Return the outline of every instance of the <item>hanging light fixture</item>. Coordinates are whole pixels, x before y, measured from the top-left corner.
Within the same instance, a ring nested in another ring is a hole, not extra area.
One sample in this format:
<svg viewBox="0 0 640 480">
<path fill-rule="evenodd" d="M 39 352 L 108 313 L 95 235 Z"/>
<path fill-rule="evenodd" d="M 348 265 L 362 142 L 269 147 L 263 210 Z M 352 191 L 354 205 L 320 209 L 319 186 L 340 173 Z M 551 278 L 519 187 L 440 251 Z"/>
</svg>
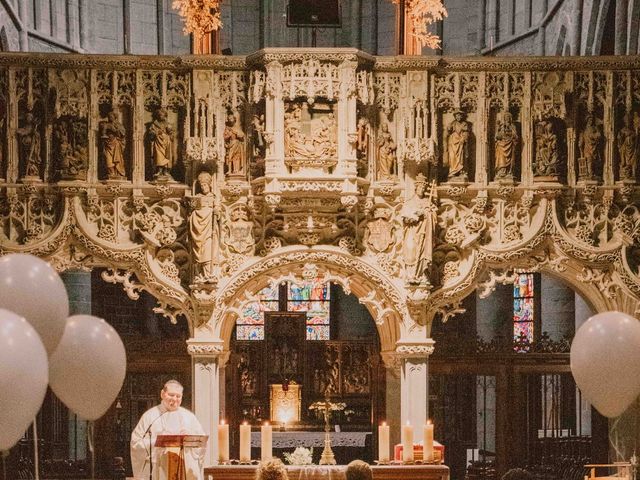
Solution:
<svg viewBox="0 0 640 480">
<path fill-rule="evenodd" d="M 188 34 L 192 33 L 196 36 L 200 37 L 218 29 L 223 25 L 220 19 L 220 0 L 173 0 L 172 7 L 177 10 L 184 22 L 184 33 Z"/>
</svg>

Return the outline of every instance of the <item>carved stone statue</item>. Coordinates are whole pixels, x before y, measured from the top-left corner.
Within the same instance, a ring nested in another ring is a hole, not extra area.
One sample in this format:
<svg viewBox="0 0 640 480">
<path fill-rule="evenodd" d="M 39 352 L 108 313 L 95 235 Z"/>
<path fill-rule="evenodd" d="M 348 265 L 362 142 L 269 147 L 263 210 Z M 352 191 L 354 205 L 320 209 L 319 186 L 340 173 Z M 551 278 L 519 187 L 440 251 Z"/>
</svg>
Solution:
<svg viewBox="0 0 640 480">
<path fill-rule="evenodd" d="M 505 112 L 503 116 L 503 120 L 498 122 L 495 137 L 495 180 L 505 179 L 510 180 L 513 178 L 513 171 L 517 147 L 519 142 L 519 136 L 510 112 Z"/>
<path fill-rule="evenodd" d="M 254 114 L 252 118 L 252 135 L 253 157 L 255 159 L 259 158 L 264 159 L 266 151 L 266 146 L 264 134 L 265 130 L 265 121 L 264 114 L 260 115 Z"/>
<path fill-rule="evenodd" d="M 174 164 L 174 154 L 175 134 L 167 119 L 168 113 L 165 108 L 160 108 L 154 112 L 154 120 L 148 125 L 148 136 L 151 143 L 151 150 L 155 173 L 154 177 L 163 179 L 172 178 L 170 171 Z"/>
<path fill-rule="evenodd" d="M 368 158 L 368 153 L 370 134 L 370 123 L 366 117 L 361 117 L 358 119 L 357 130 L 356 149 L 358 158 Z"/>
<path fill-rule="evenodd" d="M 595 168 L 603 163 L 600 151 L 600 147 L 602 140 L 603 134 L 600 126 L 596 122 L 595 114 L 590 113 L 587 118 L 587 123 L 579 138 L 579 145 L 580 155 L 578 167 L 579 173 L 578 178 L 581 180 L 591 180 L 595 178 Z"/>
<path fill-rule="evenodd" d="M 426 198 L 424 197 L 427 183 L 424 175 L 418 174 L 415 181 L 415 194 L 405 202 L 401 210 L 400 215 L 404 224 L 403 254 L 407 281 L 411 284 L 428 284 L 427 274 L 432 261 L 433 243 L 433 234 L 436 223 L 436 207 L 432 199 L 433 193 L 433 187 Z"/>
<path fill-rule="evenodd" d="M 23 124 L 16 131 L 19 140 L 20 148 L 20 161 L 24 167 L 24 177 L 40 179 L 42 162 L 41 155 L 41 137 L 38 127 L 38 123 L 33 114 L 30 112 L 25 115 Z"/>
<path fill-rule="evenodd" d="M 126 140 L 126 133 L 124 125 L 119 121 L 117 112 L 111 111 L 107 116 L 107 120 L 100 122 L 100 136 L 102 143 L 102 155 L 108 175 L 108 179 L 121 179 L 126 177 L 126 169 L 125 165 L 124 152 Z"/>
<path fill-rule="evenodd" d="M 377 175 L 378 179 L 387 179 L 393 177 L 395 174 L 396 162 L 396 145 L 392 137 L 386 122 L 383 122 L 381 126 L 381 130 L 378 136 L 377 143 L 377 148 L 378 166 Z"/>
<path fill-rule="evenodd" d="M 448 179 L 452 179 L 456 178 L 466 180 L 467 176 L 466 167 L 467 169 L 469 141 L 471 130 L 470 123 L 464 120 L 464 113 L 461 109 L 454 112 L 454 119 L 447 127 L 447 133 L 445 159 L 445 163 L 449 168 Z"/>
<path fill-rule="evenodd" d="M 192 244 L 192 249 L 195 267 L 195 282 L 208 282 L 212 280 L 215 266 L 219 257 L 219 236 L 218 221 L 219 209 L 215 201 L 215 196 L 212 189 L 212 175 L 207 172 L 201 172 L 197 178 L 199 190 L 194 199 L 194 207 L 189 218 L 189 228 Z"/>
<path fill-rule="evenodd" d="M 624 116 L 624 124 L 618 133 L 617 138 L 617 142 L 619 161 L 619 180 L 631 180 L 635 181 L 638 155 L 640 146 L 638 140 L 638 135 L 633 125 L 633 121 L 631 112 L 627 112 Z"/>
<path fill-rule="evenodd" d="M 536 128 L 536 152 L 535 161 L 533 166 L 534 176 L 556 176 L 558 172 L 559 157 L 558 152 L 557 137 L 553 130 L 553 123 L 547 120 L 544 120 L 537 123 Z"/>
<path fill-rule="evenodd" d="M 225 152 L 225 163 L 227 175 L 240 175 L 244 173 L 245 157 L 245 147 L 244 142 L 245 138 L 245 134 L 240 125 L 239 117 L 232 113 L 228 113 L 224 132 Z"/>
</svg>

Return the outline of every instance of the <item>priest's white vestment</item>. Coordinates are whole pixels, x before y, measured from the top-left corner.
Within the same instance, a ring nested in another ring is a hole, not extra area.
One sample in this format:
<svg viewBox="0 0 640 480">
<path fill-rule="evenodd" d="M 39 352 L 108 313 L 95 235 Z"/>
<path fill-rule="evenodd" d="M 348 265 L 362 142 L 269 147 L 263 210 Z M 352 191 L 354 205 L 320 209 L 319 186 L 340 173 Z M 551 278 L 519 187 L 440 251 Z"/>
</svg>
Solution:
<svg viewBox="0 0 640 480">
<path fill-rule="evenodd" d="M 133 471 L 133 477 L 137 480 L 149 480 L 149 459 L 150 445 L 154 445 L 158 434 L 180 434 L 201 435 L 205 434 L 204 430 L 194 414 L 186 409 L 181 407 L 174 411 L 169 411 L 161 404 L 145 411 L 131 436 L 131 459 Z M 203 480 L 203 461 L 205 453 L 205 448 L 185 448 L 184 453 L 186 472 L 186 480 Z M 153 480 L 167 480 L 168 457 L 167 453 L 168 449 L 152 447 L 153 467 Z"/>
</svg>

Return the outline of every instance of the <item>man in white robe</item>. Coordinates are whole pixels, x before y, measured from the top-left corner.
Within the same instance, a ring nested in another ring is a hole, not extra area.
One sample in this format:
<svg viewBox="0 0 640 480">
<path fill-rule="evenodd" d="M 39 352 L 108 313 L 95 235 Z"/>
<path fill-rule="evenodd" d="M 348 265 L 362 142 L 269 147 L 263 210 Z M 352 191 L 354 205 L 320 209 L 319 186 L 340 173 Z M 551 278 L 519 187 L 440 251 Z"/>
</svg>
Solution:
<svg viewBox="0 0 640 480">
<path fill-rule="evenodd" d="M 177 452 L 178 448 L 166 448 L 150 447 L 156 443 L 156 437 L 163 434 L 182 435 L 203 435 L 204 431 L 200 423 L 193 413 L 180 406 L 182 400 L 183 386 L 175 380 L 168 380 L 161 391 L 161 403 L 145 412 L 131 435 L 131 458 L 133 470 L 133 477 L 137 480 L 150 480 L 150 451 L 153 463 L 152 480 L 168 480 L 168 471 L 169 451 Z M 185 480 L 203 480 L 203 461 L 205 453 L 205 448 L 194 448 L 184 447 Z"/>
</svg>

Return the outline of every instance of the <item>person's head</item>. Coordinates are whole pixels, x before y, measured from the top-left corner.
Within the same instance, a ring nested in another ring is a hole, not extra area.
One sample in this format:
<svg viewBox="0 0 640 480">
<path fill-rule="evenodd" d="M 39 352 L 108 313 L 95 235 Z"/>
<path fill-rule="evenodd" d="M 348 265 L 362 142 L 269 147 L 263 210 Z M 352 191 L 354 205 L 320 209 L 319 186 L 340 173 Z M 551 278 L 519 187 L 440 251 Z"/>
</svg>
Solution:
<svg viewBox="0 0 640 480">
<path fill-rule="evenodd" d="M 516 468 L 508 471 L 501 477 L 501 480 L 533 480 L 534 478 L 532 474 L 525 470 L 520 468 Z"/>
<path fill-rule="evenodd" d="M 107 117 L 110 122 L 116 122 L 118 119 L 118 115 L 116 111 L 110 111 Z"/>
<path fill-rule="evenodd" d="M 454 111 L 454 117 L 457 121 L 461 121 L 462 120 L 464 116 L 464 112 L 462 110 L 458 109 L 459 110 Z"/>
<path fill-rule="evenodd" d="M 280 459 L 277 458 L 273 458 L 266 461 L 261 462 L 256 472 L 256 480 L 288 480 L 288 476 L 287 471 L 284 465 Z"/>
<path fill-rule="evenodd" d="M 346 480 L 372 480 L 372 472 L 371 468 L 368 463 L 361 460 L 352 460 L 347 466 L 346 473 L 345 471 Z"/>
<path fill-rule="evenodd" d="M 423 174 L 419 173 L 416 177 L 415 182 L 415 192 L 419 197 L 423 196 L 426 190 L 426 185 L 427 183 L 426 178 Z"/>
<path fill-rule="evenodd" d="M 170 380 L 165 383 L 163 388 L 161 392 L 161 396 L 162 404 L 168 411 L 173 411 L 177 410 L 180 406 L 182 401 L 183 391 L 183 386 L 176 380 Z"/>
<path fill-rule="evenodd" d="M 206 195 L 211 192 L 211 187 L 212 177 L 209 172 L 204 171 L 199 173 L 197 177 L 198 182 L 200 186 L 202 193 Z"/>
</svg>

